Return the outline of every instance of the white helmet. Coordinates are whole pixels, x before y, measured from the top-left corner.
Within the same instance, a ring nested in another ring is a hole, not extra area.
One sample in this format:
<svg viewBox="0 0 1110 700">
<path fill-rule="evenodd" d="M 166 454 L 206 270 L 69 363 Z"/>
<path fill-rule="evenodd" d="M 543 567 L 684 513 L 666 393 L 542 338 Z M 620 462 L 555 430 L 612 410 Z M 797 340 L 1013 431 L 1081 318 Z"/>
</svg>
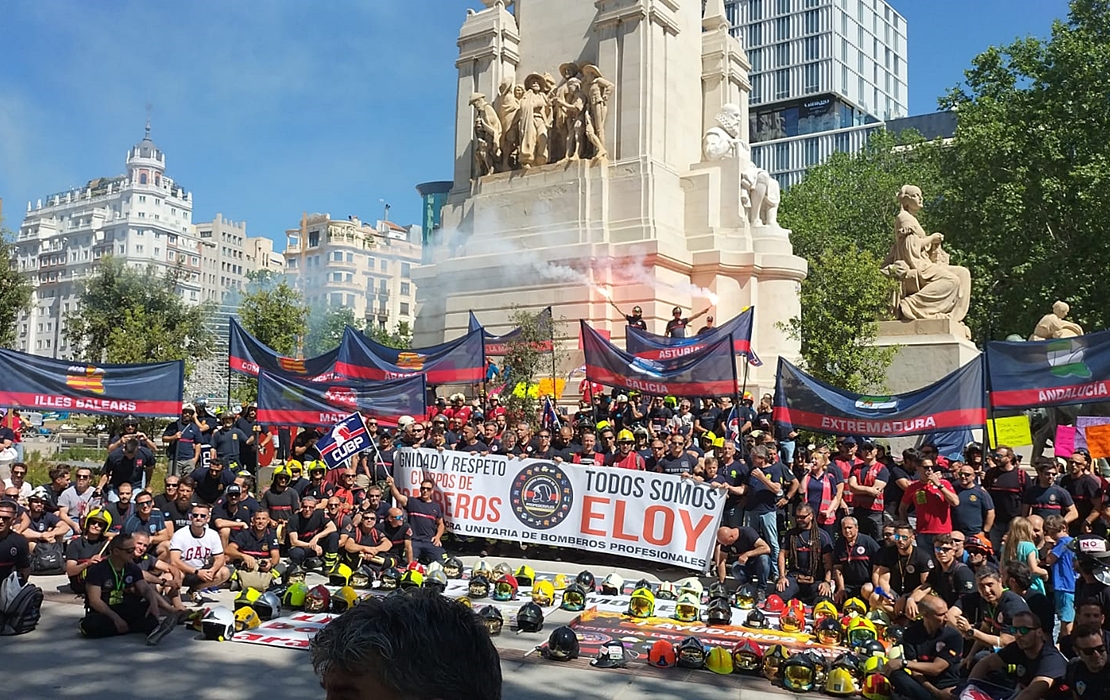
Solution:
<svg viewBox="0 0 1110 700">
<path fill-rule="evenodd" d="M 608 595 L 619 595 L 623 592 L 624 580 L 619 574 L 613 572 L 606 576 L 601 585 L 601 593 Z"/>
<path fill-rule="evenodd" d="M 207 640 L 225 641 L 230 640 L 235 634 L 235 617 L 233 612 L 226 607 L 218 606 L 209 611 L 202 620 L 202 629 L 203 635 Z"/>
</svg>

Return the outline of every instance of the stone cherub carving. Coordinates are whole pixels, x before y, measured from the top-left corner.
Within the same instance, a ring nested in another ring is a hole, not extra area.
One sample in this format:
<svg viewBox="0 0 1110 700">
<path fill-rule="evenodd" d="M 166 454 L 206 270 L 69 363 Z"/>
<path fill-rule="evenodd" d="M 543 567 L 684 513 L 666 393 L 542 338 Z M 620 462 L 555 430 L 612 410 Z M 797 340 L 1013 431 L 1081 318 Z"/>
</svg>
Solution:
<svg viewBox="0 0 1110 700">
<path fill-rule="evenodd" d="M 777 227 L 778 206 L 781 200 L 781 188 L 768 172 L 755 165 L 751 158 L 750 148 L 741 136 L 742 112 L 739 106 L 731 103 L 724 105 L 716 118 L 717 126 L 709 128 L 703 138 L 703 150 L 706 159 L 712 161 L 738 157 L 741 162 L 741 201 L 747 212 L 749 223 L 753 226 Z"/>
<path fill-rule="evenodd" d="M 1028 340 L 1032 341 L 1076 337 L 1084 334 L 1083 328 L 1075 323 L 1065 320 L 1070 310 L 1069 304 L 1062 301 L 1056 301 L 1052 307 L 1052 313 L 1047 314 L 1040 319 Z"/>
<path fill-rule="evenodd" d="M 971 286 L 970 273 L 966 268 L 950 265 L 948 255 L 941 247 L 944 237 L 942 233 L 926 234 L 915 215 L 924 206 L 921 189 L 912 185 L 904 185 L 897 194 L 900 207 L 895 224 L 895 242 L 883 263 L 882 272 L 900 282 L 892 300 L 892 309 L 895 317 L 906 321 L 923 319 L 948 318 L 962 322 L 968 311 Z"/>
<path fill-rule="evenodd" d="M 478 176 L 485 175 L 494 172 L 500 153 L 501 133 L 501 123 L 495 110 L 487 103 L 484 93 L 473 93 L 469 101 L 470 105 L 474 107 L 476 113 L 474 125 L 474 146 L 475 170 Z"/>
</svg>

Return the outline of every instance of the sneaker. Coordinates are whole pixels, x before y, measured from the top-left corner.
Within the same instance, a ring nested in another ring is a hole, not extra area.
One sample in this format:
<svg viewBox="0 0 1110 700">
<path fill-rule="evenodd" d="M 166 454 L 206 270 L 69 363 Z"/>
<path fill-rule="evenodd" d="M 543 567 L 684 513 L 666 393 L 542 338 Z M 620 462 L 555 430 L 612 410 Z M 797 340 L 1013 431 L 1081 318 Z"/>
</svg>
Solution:
<svg viewBox="0 0 1110 700">
<path fill-rule="evenodd" d="M 147 637 L 146 642 L 147 646 L 155 646 L 177 626 L 178 620 L 177 616 L 172 614 L 164 617 L 159 623 L 156 629 L 151 632 Z"/>
</svg>

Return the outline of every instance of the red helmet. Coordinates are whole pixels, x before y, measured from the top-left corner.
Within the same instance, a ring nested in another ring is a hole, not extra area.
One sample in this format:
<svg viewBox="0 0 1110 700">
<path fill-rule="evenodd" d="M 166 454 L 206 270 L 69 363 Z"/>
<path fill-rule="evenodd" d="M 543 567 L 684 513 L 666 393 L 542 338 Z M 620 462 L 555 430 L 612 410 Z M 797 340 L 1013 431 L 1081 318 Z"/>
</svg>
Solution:
<svg viewBox="0 0 1110 700">
<path fill-rule="evenodd" d="M 765 602 L 764 607 L 767 612 L 782 613 L 785 609 L 785 604 L 781 597 L 776 594 L 769 595 Z"/>
<path fill-rule="evenodd" d="M 670 642 L 660 639 L 655 642 L 649 651 L 648 660 L 650 665 L 660 668 L 670 668 L 676 666 L 677 662 L 675 648 Z"/>
<path fill-rule="evenodd" d="M 423 575 L 427 573 L 424 566 L 417 561 L 412 561 L 408 566 L 406 570 L 411 571 L 417 571 Z"/>
<path fill-rule="evenodd" d="M 732 652 L 734 667 L 741 671 L 759 673 L 762 667 L 763 654 L 761 648 L 753 640 L 747 639 L 743 639 L 734 646 Z"/>
<path fill-rule="evenodd" d="M 795 598 L 787 602 L 785 608 L 786 611 L 792 611 L 799 618 L 804 620 L 806 617 L 806 605 L 799 599 Z"/>
<path fill-rule="evenodd" d="M 305 612 L 316 613 L 328 612 L 330 609 L 330 591 L 322 584 L 314 587 L 309 590 L 305 597 L 304 608 Z"/>
</svg>

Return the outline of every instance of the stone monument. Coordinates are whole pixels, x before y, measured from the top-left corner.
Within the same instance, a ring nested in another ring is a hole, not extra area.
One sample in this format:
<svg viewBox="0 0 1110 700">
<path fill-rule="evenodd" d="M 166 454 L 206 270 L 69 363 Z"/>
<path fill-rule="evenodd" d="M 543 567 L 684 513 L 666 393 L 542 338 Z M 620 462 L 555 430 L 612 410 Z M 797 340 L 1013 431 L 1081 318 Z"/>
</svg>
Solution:
<svg viewBox="0 0 1110 700">
<path fill-rule="evenodd" d="M 1031 341 L 1076 337 L 1084 334 L 1083 328 L 1075 323 L 1065 320 L 1070 310 L 1070 306 L 1065 302 L 1057 300 L 1052 307 L 1052 312 L 1043 316 L 1037 324 L 1029 339 Z"/>
<path fill-rule="evenodd" d="M 723 0 L 515 0 L 483 0 L 486 9 L 469 10 L 460 31 L 453 187 L 443 208 L 441 243 L 426 251 L 427 263 L 413 271 L 419 302 L 414 344 L 427 347 L 460 336 L 467 327 L 469 309 L 494 332 L 505 332 L 513 305 L 535 311 L 552 304 L 556 318 L 585 319 L 623 345 L 625 320 L 607 298 L 626 311 L 640 305 L 651 332 L 661 333 L 674 305 L 694 313 L 711 306 L 718 322 L 756 306 L 753 346 L 765 364 L 749 374 L 750 389 L 771 390 L 778 355 L 797 362 L 800 347 L 776 325 L 800 313 L 798 287 L 806 272 L 806 261 L 793 254 L 788 231 L 778 226 L 779 185 L 750 160 L 748 125 L 749 62 L 739 42 L 729 35 Z M 577 349 L 576 327 L 567 323 L 567 349 Z M 561 373 L 582 364 L 579 353 Z"/>
<path fill-rule="evenodd" d="M 918 389 L 938 380 L 977 356 L 979 351 L 970 340 L 970 332 L 962 322 L 968 311 L 971 287 L 970 273 L 966 268 L 951 265 L 949 255 L 942 247 L 944 236 L 940 233 L 927 234 L 916 217 L 923 205 L 922 190 L 914 185 L 904 185 L 896 195 L 899 207 L 894 226 L 894 243 L 883 263 L 882 272 L 897 282 L 891 301 L 891 312 L 896 320 L 880 322 L 876 345 L 900 347 L 887 373 L 887 390 L 891 393 L 902 393 Z"/>
</svg>

